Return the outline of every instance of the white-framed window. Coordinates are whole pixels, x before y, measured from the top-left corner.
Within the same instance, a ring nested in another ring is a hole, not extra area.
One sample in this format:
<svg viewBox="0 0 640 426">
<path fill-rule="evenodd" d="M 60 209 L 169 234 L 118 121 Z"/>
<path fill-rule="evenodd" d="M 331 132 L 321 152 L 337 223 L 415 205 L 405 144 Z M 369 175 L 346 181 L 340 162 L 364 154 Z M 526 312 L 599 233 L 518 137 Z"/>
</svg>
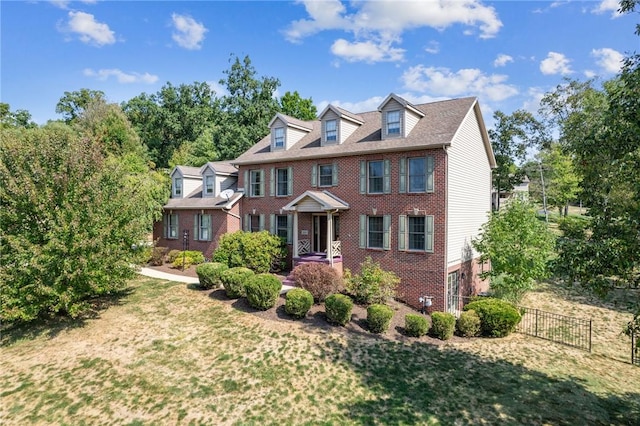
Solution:
<svg viewBox="0 0 640 426">
<path fill-rule="evenodd" d="M 206 175 L 205 178 L 204 190 L 204 194 L 207 196 L 213 196 L 214 192 L 214 176 L 210 175 Z"/>
<path fill-rule="evenodd" d="M 285 144 L 285 130 L 283 127 L 279 127 L 274 129 L 274 147 L 277 148 L 283 148 Z"/>
<path fill-rule="evenodd" d="M 384 193 L 384 162 L 381 160 L 377 161 L 369 161 L 367 165 L 367 177 L 368 181 L 367 192 L 371 194 L 380 193 Z"/>
<path fill-rule="evenodd" d="M 434 157 L 429 156 L 424 157 L 402 158 L 399 161 L 399 175 L 400 179 L 399 186 L 399 192 L 419 193 L 430 192 L 434 192 Z"/>
<path fill-rule="evenodd" d="M 205 241 L 212 241 L 212 231 L 211 214 L 198 214 L 194 216 L 194 240 Z"/>
<path fill-rule="evenodd" d="M 270 214 L 270 233 L 278 236 L 284 240 L 288 244 L 292 243 L 293 230 L 292 229 L 293 219 L 292 215 L 284 215 Z"/>
<path fill-rule="evenodd" d="M 178 223 L 178 215 L 173 213 L 166 213 L 165 216 L 165 239 L 177 239 L 179 230 Z"/>
<path fill-rule="evenodd" d="M 250 178 L 250 191 L 249 195 L 252 197 L 259 197 L 264 196 L 264 170 L 250 170 L 249 174 Z"/>
<path fill-rule="evenodd" d="M 173 180 L 173 197 L 180 198 L 182 197 L 183 191 L 183 179 L 180 177 L 175 177 Z"/>
<path fill-rule="evenodd" d="M 390 237 L 391 215 L 374 216 L 360 215 L 360 227 L 359 244 L 360 248 L 378 249 L 389 250 L 390 248 Z"/>
<path fill-rule="evenodd" d="M 289 168 L 281 168 L 276 170 L 276 196 L 285 196 L 289 195 Z"/>
<path fill-rule="evenodd" d="M 388 111 L 386 115 L 387 120 L 386 125 L 387 135 L 400 135 L 400 111 L 395 110 L 393 111 Z"/>
<path fill-rule="evenodd" d="M 401 215 L 399 218 L 399 237 L 398 235 L 399 250 L 404 251 L 433 252 L 434 242 L 434 224 L 432 215 L 412 216 Z"/>
<path fill-rule="evenodd" d="M 334 164 L 325 164 L 318 166 L 319 182 L 319 186 L 334 186 Z"/>
<path fill-rule="evenodd" d="M 337 121 L 338 120 L 335 119 L 331 120 L 327 120 L 325 123 L 325 140 L 328 142 L 333 142 L 337 141 Z"/>
</svg>

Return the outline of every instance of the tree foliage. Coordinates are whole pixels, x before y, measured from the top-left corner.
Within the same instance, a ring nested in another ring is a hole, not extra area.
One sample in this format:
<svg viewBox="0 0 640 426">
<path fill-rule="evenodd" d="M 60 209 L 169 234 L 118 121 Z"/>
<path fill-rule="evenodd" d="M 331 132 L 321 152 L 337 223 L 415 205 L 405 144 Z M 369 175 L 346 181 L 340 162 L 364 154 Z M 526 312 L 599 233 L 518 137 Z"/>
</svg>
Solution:
<svg viewBox="0 0 640 426">
<path fill-rule="evenodd" d="M 32 121 L 32 117 L 29 111 L 20 109 L 12 112 L 9 104 L 0 102 L 0 129 L 15 127 L 19 127 L 30 128 L 37 127 L 36 123 Z"/>
<path fill-rule="evenodd" d="M 69 123 L 73 121 L 82 114 L 88 105 L 94 102 L 105 102 L 105 94 L 101 91 L 83 88 L 78 91 L 69 92 L 65 91 L 56 106 L 56 113 L 62 114 L 65 122 Z"/>
<path fill-rule="evenodd" d="M 553 143 L 545 149 L 541 150 L 538 156 L 540 163 L 539 167 L 543 169 L 546 200 L 548 206 L 558 208 L 560 212 L 566 215 L 569 203 L 576 200 L 580 190 L 580 178 L 576 172 L 571 156 L 563 152 L 561 145 L 557 143 Z M 541 191 L 541 183 L 538 177 L 536 181 L 540 182 L 534 190 Z M 538 175 L 534 172 L 529 174 L 530 180 L 534 176 Z"/>
<path fill-rule="evenodd" d="M 525 201 L 514 199 L 500 210 L 490 214 L 489 220 L 482 226 L 480 236 L 472 242 L 473 247 L 481 254 L 481 261 L 491 261 L 491 270 L 482 274 L 482 278 L 491 277 L 491 290 L 495 292 L 497 296 L 512 301 L 518 301 L 528 290 L 532 289 L 536 280 L 545 279 L 548 275 L 547 263 L 553 251 L 554 243 L 554 237 L 545 223 L 539 220 L 533 207 Z"/>
<path fill-rule="evenodd" d="M 122 289 L 134 273 L 131 266 L 138 254 L 132 247 L 142 241 L 150 228 L 151 210 L 159 211 L 159 205 L 148 198 L 146 191 L 130 179 L 131 175 L 125 164 L 116 157 L 105 155 L 103 148 L 95 138 L 83 137 L 75 129 L 61 123 L 53 123 L 41 128 L 4 130 L 0 148 L 0 220 L 2 251 L 0 255 L 0 319 L 4 321 L 27 321 L 50 314 L 80 315 L 88 309 L 90 299 Z"/>
<path fill-rule="evenodd" d="M 318 114 L 317 110 L 311 98 L 302 98 L 297 91 L 291 92 L 287 91 L 280 99 L 280 111 L 285 114 L 292 117 L 307 121 L 315 120 Z"/>
</svg>

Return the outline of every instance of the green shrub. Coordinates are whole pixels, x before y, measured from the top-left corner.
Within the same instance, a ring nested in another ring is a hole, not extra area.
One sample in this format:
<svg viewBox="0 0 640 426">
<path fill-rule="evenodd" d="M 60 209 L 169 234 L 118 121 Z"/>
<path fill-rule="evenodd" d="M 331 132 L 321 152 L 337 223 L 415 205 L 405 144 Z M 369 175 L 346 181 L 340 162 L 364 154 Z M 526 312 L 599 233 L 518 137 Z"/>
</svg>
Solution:
<svg viewBox="0 0 640 426">
<path fill-rule="evenodd" d="M 228 298 L 234 299 L 246 296 L 245 287 L 244 289 L 245 283 L 250 277 L 256 275 L 253 271 L 244 267 L 236 267 L 230 268 L 222 272 L 220 279 L 225 290 Z"/>
<path fill-rule="evenodd" d="M 226 264 L 215 262 L 199 264 L 196 269 L 197 274 L 200 282 L 200 286 L 206 289 L 210 289 L 219 287 L 222 283 L 220 278 L 222 273 L 228 269 Z"/>
<path fill-rule="evenodd" d="M 405 317 L 405 333 L 409 336 L 415 337 L 419 337 L 424 336 L 428 332 L 430 327 L 428 318 L 422 315 L 414 314 L 407 314 Z"/>
<path fill-rule="evenodd" d="M 172 249 L 174 250 L 170 250 L 167 255 L 166 258 L 167 263 L 173 263 L 178 256 L 179 255 L 182 253 L 180 250 Z"/>
<path fill-rule="evenodd" d="M 294 318 L 304 318 L 314 302 L 313 295 L 307 290 L 300 288 L 296 288 L 286 292 L 285 311 Z"/>
<path fill-rule="evenodd" d="M 459 335 L 465 337 L 474 337 L 479 335 L 481 329 L 481 325 L 480 318 L 477 313 L 473 310 L 462 311 L 456 323 L 456 329 Z"/>
<path fill-rule="evenodd" d="M 320 303 L 330 294 L 339 292 L 343 290 L 343 282 L 342 278 L 334 268 L 329 265 L 320 263 L 305 263 L 296 267 L 292 272 L 292 276 L 296 286 L 308 290 L 313 296 L 315 302 Z"/>
<path fill-rule="evenodd" d="M 278 236 L 273 235 L 266 231 L 254 232 L 237 231 L 237 232 L 224 234 L 220 239 L 218 243 L 218 247 L 213 254 L 213 261 L 224 263 L 231 268 L 236 267 L 246 267 L 257 273 L 266 273 L 270 271 L 276 271 L 280 269 L 287 253 L 286 245 Z"/>
<path fill-rule="evenodd" d="M 464 308 L 465 311 L 474 310 L 478 315 L 480 319 L 482 335 L 496 337 L 504 337 L 514 331 L 521 319 L 521 315 L 517 308 L 512 304 L 503 300 L 494 298 L 482 298 L 467 304 Z"/>
<path fill-rule="evenodd" d="M 173 260 L 172 265 L 173 268 L 183 268 L 183 262 L 185 269 L 193 265 L 204 263 L 205 259 L 203 253 L 199 251 L 184 251 L 178 253 L 177 257 Z"/>
<path fill-rule="evenodd" d="M 153 266 L 159 266 L 163 265 L 165 256 L 169 248 L 165 247 L 153 247 L 151 253 L 149 263 Z"/>
<path fill-rule="evenodd" d="M 373 333 L 382 333 L 388 330 L 391 320 L 393 316 L 393 310 L 389 307 L 385 305 L 379 304 L 371 304 L 367 309 L 367 322 L 369 330 Z"/>
<path fill-rule="evenodd" d="M 353 301 L 348 296 L 341 294 L 331 294 L 325 298 L 325 310 L 328 322 L 344 326 L 350 321 L 353 307 Z"/>
<path fill-rule="evenodd" d="M 434 336 L 441 340 L 448 340 L 453 336 L 455 328 L 456 323 L 456 319 L 454 315 L 450 313 L 439 312 L 435 312 L 431 314 L 432 323 L 431 332 Z"/>
<path fill-rule="evenodd" d="M 281 281 L 274 275 L 267 273 L 262 273 L 249 277 L 245 283 L 245 290 L 249 305 L 258 310 L 266 310 L 275 306 L 282 287 Z"/>
<path fill-rule="evenodd" d="M 366 305 L 374 303 L 384 303 L 395 296 L 395 290 L 400 281 L 396 274 L 390 271 L 386 271 L 381 268 L 379 263 L 373 261 L 370 257 L 366 257 L 365 261 L 361 265 L 361 273 L 353 275 L 349 269 L 346 269 L 344 275 L 347 292 L 352 296 L 357 303 Z"/>
</svg>

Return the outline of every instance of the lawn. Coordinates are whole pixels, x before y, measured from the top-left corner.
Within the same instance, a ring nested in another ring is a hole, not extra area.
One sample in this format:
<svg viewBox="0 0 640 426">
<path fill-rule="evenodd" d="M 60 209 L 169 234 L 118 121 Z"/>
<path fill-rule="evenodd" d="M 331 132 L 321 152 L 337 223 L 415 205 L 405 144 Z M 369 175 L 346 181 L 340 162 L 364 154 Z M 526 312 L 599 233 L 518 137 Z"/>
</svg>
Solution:
<svg viewBox="0 0 640 426">
<path fill-rule="evenodd" d="M 469 339 L 437 346 L 427 340 L 398 342 L 361 333 L 346 333 L 337 328 L 319 329 L 288 320 L 266 320 L 180 284 L 141 278 L 132 282 L 130 291 L 113 301 L 98 317 L 81 322 L 64 322 L 3 331 L 0 352 L 0 425 L 47 424 L 341 424 L 567 424 L 637 424 L 640 417 L 640 368 L 629 365 L 629 343 L 618 332 L 631 315 L 623 304 L 603 303 L 568 290 L 560 291 L 548 286 L 528 296 L 525 305 L 594 318 L 594 352 L 590 353 L 515 334 L 504 339 Z"/>
</svg>

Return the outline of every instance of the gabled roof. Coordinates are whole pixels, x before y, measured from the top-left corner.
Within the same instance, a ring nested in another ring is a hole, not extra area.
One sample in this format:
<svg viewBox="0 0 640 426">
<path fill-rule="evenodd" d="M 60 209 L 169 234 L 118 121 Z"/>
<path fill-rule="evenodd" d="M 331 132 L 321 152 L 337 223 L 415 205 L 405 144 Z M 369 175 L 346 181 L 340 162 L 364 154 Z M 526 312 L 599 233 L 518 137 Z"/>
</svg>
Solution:
<svg viewBox="0 0 640 426">
<path fill-rule="evenodd" d="M 171 177 L 172 176 L 178 171 L 183 177 L 196 178 L 201 178 L 200 168 L 196 167 L 177 165 L 171 173 Z"/>
<path fill-rule="evenodd" d="M 495 160 L 476 97 L 463 98 L 413 105 L 424 116 L 416 124 L 408 136 L 403 138 L 381 139 L 382 115 L 379 110 L 359 114 L 363 122 L 342 144 L 321 145 L 321 127 L 318 122 L 314 122 L 313 130 L 286 150 L 270 151 L 271 142 L 269 134 L 231 162 L 238 165 L 263 164 L 267 163 L 307 159 L 318 159 L 374 153 L 409 151 L 447 147 L 451 144 L 468 114 L 474 114 L 479 123 L 480 131 L 490 164 L 495 168 Z"/>
<path fill-rule="evenodd" d="M 268 127 L 271 127 L 276 120 L 279 119 L 285 123 L 289 127 L 297 128 L 308 132 L 312 130 L 313 126 L 308 122 L 280 113 L 276 113 L 276 115 L 269 123 Z"/>
<path fill-rule="evenodd" d="M 221 175 L 237 175 L 237 170 L 230 162 L 222 161 L 215 162 L 209 162 L 202 166 L 199 170 L 199 174 L 203 175 L 206 169 L 209 168 L 216 174 Z"/>
<path fill-rule="evenodd" d="M 202 197 L 202 185 L 201 185 L 184 198 L 172 198 L 162 207 L 166 210 L 187 210 L 210 209 L 230 209 L 243 196 L 243 192 L 235 192 L 228 200 L 224 197 L 220 196 L 216 197 Z"/>
<path fill-rule="evenodd" d="M 345 210 L 349 209 L 349 204 L 327 191 L 316 191 L 308 190 L 283 207 L 283 210 L 288 211 L 293 211 L 298 210 L 298 205 L 305 201 L 310 200 L 316 203 L 318 211 Z"/>
<path fill-rule="evenodd" d="M 354 114 L 339 107 L 330 104 L 319 114 L 319 118 L 321 121 L 323 116 L 330 110 L 334 112 L 338 117 L 342 119 L 346 119 L 355 123 L 359 125 L 363 125 L 364 121 L 362 117 L 356 114 Z"/>
<path fill-rule="evenodd" d="M 418 109 L 412 104 L 407 101 L 403 98 L 393 93 L 392 93 L 378 106 L 378 111 L 381 111 L 388 102 L 393 99 L 400 104 L 406 109 L 410 110 L 422 117 L 424 116 L 424 113 Z"/>
</svg>

